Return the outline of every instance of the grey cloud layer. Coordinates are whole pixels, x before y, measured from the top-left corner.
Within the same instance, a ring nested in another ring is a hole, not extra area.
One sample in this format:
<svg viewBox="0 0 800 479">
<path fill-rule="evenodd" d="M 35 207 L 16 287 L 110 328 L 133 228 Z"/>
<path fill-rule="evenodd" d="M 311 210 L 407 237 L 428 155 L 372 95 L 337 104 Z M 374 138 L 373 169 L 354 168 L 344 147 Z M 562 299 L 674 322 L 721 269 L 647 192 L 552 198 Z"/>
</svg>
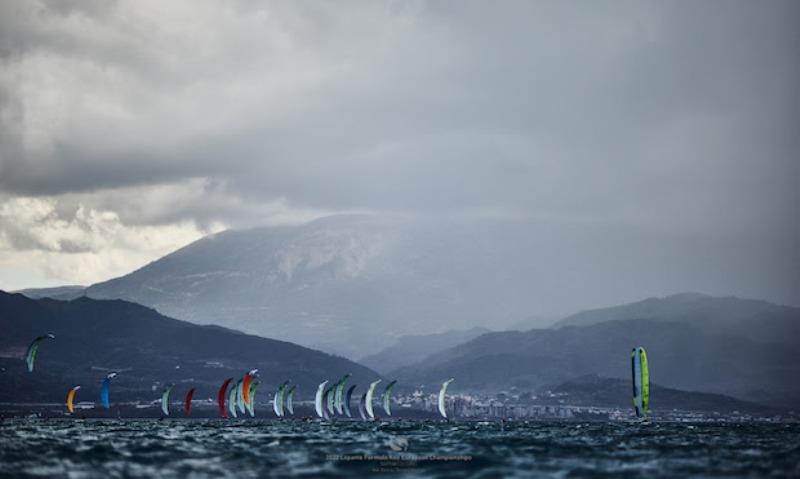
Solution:
<svg viewBox="0 0 800 479">
<path fill-rule="evenodd" d="M 573 221 L 621 221 L 668 235 L 715 239 L 731 235 L 779 244 L 795 262 L 800 262 L 799 86 L 800 8 L 796 2 L 443 2 L 294 2 L 3 2 L 0 6 L 0 190 L 11 196 L 83 194 L 152 185 L 183 185 L 201 177 L 212 194 L 199 195 L 176 207 L 167 196 L 140 211 L 112 198 L 102 207 L 122 213 L 129 222 L 154 223 L 183 220 L 248 225 L 276 202 L 310 211 L 370 210 L 428 214 L 468 214 L 472 212 Z"/>
</svg>

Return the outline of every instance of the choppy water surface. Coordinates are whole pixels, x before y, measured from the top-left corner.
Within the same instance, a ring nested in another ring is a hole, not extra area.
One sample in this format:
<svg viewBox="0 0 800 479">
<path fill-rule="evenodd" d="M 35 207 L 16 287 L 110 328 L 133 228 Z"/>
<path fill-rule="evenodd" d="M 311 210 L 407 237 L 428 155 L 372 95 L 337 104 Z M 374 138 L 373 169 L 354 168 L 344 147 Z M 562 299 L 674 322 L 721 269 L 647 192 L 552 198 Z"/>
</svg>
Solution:
<svg viewBox="0 0 800 479">
<path fill-rule="evenodd" d="M 316 477 L 371 476 L 446 477 L 800 477 L 800 425 L 758 424 L 653 424 L 649 425 L 553 423 L 507 424 L 464 423 L 446 424 L 402 422 L 380 424 L 350 423 L 323 424 L 298 422 L 194 420 L 150 421 L 6 420 L 0 424 L 0 476 L 94 477 L 122 476 L 127 477 L 283 477 L 287 476 Z"/>
</svg>

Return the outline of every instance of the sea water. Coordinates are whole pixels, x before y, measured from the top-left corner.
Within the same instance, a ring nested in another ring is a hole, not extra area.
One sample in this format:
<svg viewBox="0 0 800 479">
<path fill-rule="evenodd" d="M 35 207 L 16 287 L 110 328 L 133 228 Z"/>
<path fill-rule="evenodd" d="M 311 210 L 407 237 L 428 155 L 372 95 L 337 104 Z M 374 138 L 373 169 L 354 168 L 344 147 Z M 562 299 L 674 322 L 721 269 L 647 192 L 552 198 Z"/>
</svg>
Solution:
<svg viewBox="0 0 800 479">
<path fill-rule="evenodd" d="M 508 423 L 448 423 L 403 421 L 374 423 L 344 422 L 181 420 L 111 420 L 13 419 L 0 422 L 0 477 L 287 477 L 630 477 L 800 477 L 800 426 L 795 424 L 573 423 L 512 422 Z"/>
</svg>

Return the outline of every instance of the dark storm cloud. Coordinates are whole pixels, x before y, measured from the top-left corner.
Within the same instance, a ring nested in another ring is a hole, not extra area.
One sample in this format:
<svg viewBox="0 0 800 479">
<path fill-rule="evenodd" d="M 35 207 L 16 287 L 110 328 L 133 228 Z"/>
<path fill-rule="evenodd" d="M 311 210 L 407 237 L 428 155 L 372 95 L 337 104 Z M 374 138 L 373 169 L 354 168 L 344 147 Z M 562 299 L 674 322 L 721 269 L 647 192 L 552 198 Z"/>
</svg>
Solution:
<svg viewBox="0 0 800 479">
<path fill-rule="evenodd" d="M 567 222 L 621 222 L 670 237 L 712 241 L 734 235 L 756 243 L 779 245 L 796 264 L 800 231 L 799 164 L 800 76 L 800 6 L 795 2 L 635 2 L 345 2 L 127 3 L 4 2 L 0 7 L 0 110 L 0 190 L 8 195 L 57 196 L 195 182 L 182 203 L 163 195 L 151 196 L 160 204 L 142 208 L 125 202 L 128 195 L 103 194 L 97 201 L 129 223 L 162 224 L 185 219 L 239 225 L 253 223 L 275 203 L 308 211 L 363 210 L 422 214 L 530 217 Z"/>
</svg>

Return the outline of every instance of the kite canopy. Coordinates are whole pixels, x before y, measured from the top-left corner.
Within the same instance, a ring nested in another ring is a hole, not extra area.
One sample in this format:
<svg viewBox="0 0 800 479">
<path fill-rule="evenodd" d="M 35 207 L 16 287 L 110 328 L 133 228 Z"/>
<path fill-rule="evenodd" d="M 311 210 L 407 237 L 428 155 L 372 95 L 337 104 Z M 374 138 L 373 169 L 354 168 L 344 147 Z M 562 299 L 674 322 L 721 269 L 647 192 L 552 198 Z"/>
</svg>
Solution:
<svg viewBox="0 0 800 479">
<path fill-rule="evenodd" d="M 244 378 L 243 383 L 243 399 L 245 404 L 249 404 L 251 400 L 249 395 L 250 387 L 251 382 L 258 372 L 258 369 L 251 369 Z"/>
<path fill-rule="evenodd" d="M 285 390 L 288 384 L 288 381 L 286 381 L 280 385 L 276 393 L 273 398 L 273 410 L 277 417 L 284 417 L 284 396 Z"/>
<path fill-rule="evenodd" d="M 286 408 L 291 416 L 294 414 L 293 405 L 293 399 L 296 388 L 296 386 L 292 386 L 289 390 L 287 395 L 286 404 Z"/>
<path fill-rule="evenodd" d="M 325 391 L 325 395 L 327 407 L 327 411 L 329 415 L 334 415 L 335 389 L 337 386 L 337 384 Z"/>
<path fill-rule="evenodd" d="M 391 417 L 391 408 L 390 410 L 391 402 L 391 394 L 392 390 L 397 382 L 397 380 L 393 380 L 388 384 L 384 390 L 382 400 L 383 404 L 383 408 L 387 415 Z"/>
<path fill-rule="evenodd" d="M 228 418 L 228 416 L 225 407 L 225 397 L 228 386 L 233 379 L 234 378 L 227 378 L 223 383 L 219 390 L 218 395 L 218 405 L 221 417 Z"/>
<path fill-rule="evenodd" d="M 111 380 L 117 375 L 116 371 L 108 374 L 102 383 L 100 392 L 100 396 L 102 403 L 105 408 L 110 408 L 109 393 L 110 386 Z"/>
<path fill-rule="evenodd" d="M 383 380 L 379 380 L 372 382 L 369 387 L 366 393 L 365 402 L 365 409 L 369 418 L 374 420 L 375 418 L 372 404 L 373 400 L 374 393 L 375 387 Z"/>
<path fill-rule="evenodd" d="M 352 413 L 350 407 L 352 395 L 357 385 L 352 385 L 347 391 L 345 395 L 344 404 L 344 411 L 347 417 L 352 417 Z"/>
<path fill-rule="evenodd" d="M 323 395 L 324 401 L 328 403 L 328 407 L 323 407 L 323 418 L 328 421 L 331 421 L 332 408 L 331 406 L 333 401 L 332 397 L 333 395 L 332 388 L 328 388 Z"/>
<path fill-rule="evenodd" d="M 366 397 L 367 393 L 366 392 L 362 394 L 362 395 L 359 402 L 359 413 L 362 420 L 366 421 L 368 420 L 366 408 Z"/>
<path fill-rule="evenodd" d="M 254 417 L 255 397 L 256 392 L 260 383 L 261 382 L 255 381 L 250 383 L 249 390 L 249 395 L 250 401 L 247 405 L 247 410 L 251 417 Z"/>
<path fill-rule="evenodd" d="M 228 403 L 228 410 L 233 418 L 238 418 L 236 407 L 237 409 L 237 404 L 238 388 L 241 383 L 241 379 L 237 384 L 232 387 L 229 392 Z"/>
<path fill-rule="evenodd" d="M 445 405 L 446 391 L 449 385 L 455 378 L 451 378 L 443 383 L 438 396 L 438 409 L 441 415 L 446 419 L 447 417 L 446 409 Z"/>
<path fill-rule="evenodd" d="M 195 388 L 191 388 L 187 393 L 185 399 L 185 415 L 188 416 L 190 415 L 192 400 L 195 390 Z"/>
<path fill-rule="evenodd" d="M 236 404 L 239 408 L 239 412 L 244 413 L 246 412 L 243 389 L 243 382 L 244 378 L 237 381 L 236 388 Z"/>
<path fill-rule="evenodd" d="M 315 396 L 315 410 L 319 418 L 324 418 L 323 407 L 323 396 L 328 380 L 326 380 L 318 385 L 318 389 Z"/>
<path fill-rule="evenodd" d="M 633 401 L 635 412 L 638 417 L 646 417 L 649 411 L 649 373 L 647 356 L 644 347 L 638 347 L 632 349 L 631 356 L 633 392 Z"/>
<path fill-rule="evenodd" d="M 67 403 L 66 401 L 67 407 L 69 412 L 72 413 L 74 412 L 73 403 L 74 397 L 76 393 L 81 387 L 82 386 L 78 385 L 70 389 L 67 396 Z"/>
<path fill-rule="evenodd" d="M 37 354 L 40 346 L 43 341 L 47 339 L 55 339 L 55 334 L 49 333 L 45 335 L 39 336 L 32 341 L 27 350 L 26 355 L 26 361 L 27 367 L 29 372 L 33 372 L 34 368 L 35 360 Z"/>
<path fill-rule="evenodd" d="M 351 375 L 352 374 L 348 373 L 343 376 L 337 384 L 335 389 L 334 404 L 336 410 L 339 415 L 344 414 L 343 407 L 343 397 L 345 384 Z"/>
<path fill-rule="evenodd" d="M 161 401 L 161 411 L 165 416 L 169 416 L 169 396 L 171 392 L 174 387 L 174 384 L 170 384 L 172 385 L 167 386 L 162 394 Z"/>
</svg>

